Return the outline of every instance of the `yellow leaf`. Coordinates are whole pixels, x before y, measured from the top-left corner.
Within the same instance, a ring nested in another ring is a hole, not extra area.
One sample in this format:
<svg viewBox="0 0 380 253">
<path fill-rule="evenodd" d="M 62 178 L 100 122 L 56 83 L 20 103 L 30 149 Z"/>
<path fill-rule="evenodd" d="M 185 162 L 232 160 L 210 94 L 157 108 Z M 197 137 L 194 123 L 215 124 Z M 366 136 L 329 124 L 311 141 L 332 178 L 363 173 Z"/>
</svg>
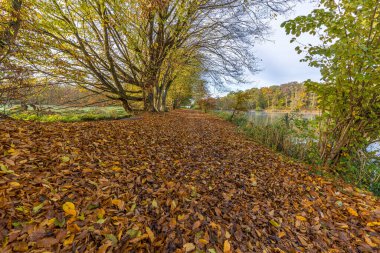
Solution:
<svg viewBox="0 0 380 253">
<path fill-rule="evenodd" d="M 350 207 L 347 207 L 347 211 L 353 216 L 356 216 L 357 218 L 358 214 L 357 211 Z"/>
<path fill-rule="evenodd" d="M 225 240 L 224 243 L 223 249 L 223 253 L 231 253 L 231 246 L 228 240 Z"/>
<path fill-rule="evenodd" d="M 152 202 L 152 207 L 154 208 L 158 208 L 158 204 L 155 198 Z"/>
<path fill-rule="evenodd" d="M 115 166 L 111 168 L 113 169 L 112 170 L 116 172 L 120 172 L 122 169 L 122 168 Z"/>
<path fill-rule="evenodd" d="M 62 206 L 64 213 L 65 211 L 66 215 L 69 215 L 76 216 L 76 214 L 75 205 L 71 202 L 67 202 Z"/>
<path fill-rule="evenodd" d="M 278 233 L 278 237 L 281 238 L 287 235 L 286 234 L 286 233 L 282 231 Z"/>
<path fill-rule="evenodd" d="M 105 214 L 105 210 L 102 208 L 101 208 L 97 210 L 97 218 L 99 219 L 103 219 Z"/>
<path fill-rule="evenodd" d="M 252 186 L 256 187 L 257 186 L 257 182 L 256 178 L 254 174 L 251 174 L 251 178 L 250 179 Z"/>
<path fill-rule="evenodd" d="M 19 187 L 22 185 L 20 183 L 16 182 L 11 182 L 8 184 L 12 187 Z"/>
<path fill-rule="evenodd" d="M 296 218 L 298 220 L 303 221 L 307 221 L 307 219 L 305 217 L 297 215 Z"/>
<path fill-rule="evenodd" d="M 148 235 L 151 242 L 153 243 L 155 239 L 155 236 L 151 229 L 148 227 L 146 227 L 146 231 Z"/>
<path fill-rule="evenodd" d="M 195 250 L 196 247 L 195 246 L 193 243 L 187 243 L 183 245 L 184 250 L 186 251 L 184 252 L 190 252 L 194 250 Z"/>
<path fill-rule="evenodd" d="M 198 240 L 198 242 L 204 245 L 208 244 L 210 242 L 207 240 L 202 238 Z"/>
<path fill-rule="evenodd" d="M 117 206 L 120 210 L 124 209 L 124 201 L 117 199 L 113 199 L 112 202 L 112 204 Z"/>
<path fill-rule="evenodd" d="M 376 226 L 380 226 L 380 222 L 378 221 L 374 222 L 371 222 L 367 223 L 367 226 L 370 227 Z"/>
<path fill-rule="evenodd" d="M 178 215 L 178 219 L 179 221 L 183 221 L 187 219 L 189 217 L 187 215 L 181 214 L 183 215 Z"/>
<path fill-rule="evenodd" d="M 54 218 L 50 219 L 49 219 L 47 223 L 49 226 L 54 224 L 56 219 Z"/>
<path fill-rule="evenodd" d="M 73 242 L 74 238 L 74 234 L 72 234 L 72 236 L 71 234 L 69 238 L 68 236 L 68 238 L 64 240 L 63 245 L 66 246 L 71 245 Z"/>
<path fill-rule="evenodd" d="M 14 148 L 10 148 L 8 151 L 9 154 L 16 154 L 17 152 Z"/>
<path fill-rule="evenodd" d="M 370 246 L 374 248 L 378 246 L 375 242 L 374 244 L 371 239 L 367 236 L 363 239 L 365 239 L 366 243 Z"/>
<path fill-rule="evenodd" d="M 280 227 L 281 225 L 274 220 L 270 220 L 270 224 L 271 224 L 276 227 Z"/>
</svg>

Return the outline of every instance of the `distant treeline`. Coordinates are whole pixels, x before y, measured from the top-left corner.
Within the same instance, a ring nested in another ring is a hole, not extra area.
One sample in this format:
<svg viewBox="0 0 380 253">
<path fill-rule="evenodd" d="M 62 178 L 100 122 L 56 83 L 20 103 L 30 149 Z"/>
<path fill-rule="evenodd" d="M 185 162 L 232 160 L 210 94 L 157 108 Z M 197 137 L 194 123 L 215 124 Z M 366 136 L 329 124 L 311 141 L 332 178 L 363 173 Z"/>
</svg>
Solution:
<svg viewBox="0 0 380 253">
<path fill-rule="evenodd" d="M 303 110 L 317 110 L 317 96 L 313 93 L 308 91 L 303 83 L 293 82 L 284 84 L 260 88 L 253 88 L 245 91 L 231 92 L 227 95 L 216 100 L 216 108 L 226 110 L 230 109 L 243 110 L 290 110 L 294 111 Z"/>
</svg>

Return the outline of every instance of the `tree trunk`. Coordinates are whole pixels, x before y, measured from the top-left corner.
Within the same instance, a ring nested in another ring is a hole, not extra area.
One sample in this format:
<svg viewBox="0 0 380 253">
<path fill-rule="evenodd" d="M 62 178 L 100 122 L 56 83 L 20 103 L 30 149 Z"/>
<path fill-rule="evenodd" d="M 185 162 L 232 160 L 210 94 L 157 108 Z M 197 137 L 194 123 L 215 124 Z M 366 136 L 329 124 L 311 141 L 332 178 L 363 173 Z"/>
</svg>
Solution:
<svg viewBox="0 0 380 253">
<path fill-rule="evenodd" d="M 152 88 L 151 88 L 147 91 L 144 105 L 144 109 L 145 111 L 154 112 L 158 112 L 157 107 L 156 109 L 155 103 L 154 92 Z"/>
<path fill-rule="evenodd" d="M 161 110 L 164 111 L 168 111 L 167 105 L 166 104 L 167 94 L 167 90 L 165 89 L 162 95 L 161 100 L 162 101 L 161 104 Z"/>
<path fill-rule="evenodd" d="M 127 112 L 131 112 L 132 110 L 132 109 L 127 100 L 121 99 L 122 105 L 125 111 Z"/>
</svg>

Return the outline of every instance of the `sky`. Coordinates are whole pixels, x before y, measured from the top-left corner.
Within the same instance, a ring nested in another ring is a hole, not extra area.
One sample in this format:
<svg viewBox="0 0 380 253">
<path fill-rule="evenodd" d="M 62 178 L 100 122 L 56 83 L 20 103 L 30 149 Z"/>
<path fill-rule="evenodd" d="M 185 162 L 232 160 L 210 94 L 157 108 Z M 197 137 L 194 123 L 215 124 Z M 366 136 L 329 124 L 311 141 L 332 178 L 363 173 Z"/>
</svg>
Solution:
<svg viewBox="0 0 380 253">
<path fill-rule="evenodd" d="M 262 71 L 253 75 L 249 73 L 246 74 L 244 78 L 247 82 L 246 84 L 230 87 L 231 90 L 243 90 L 255 87 L 257 88 L 274 85 L 279 85 L 293 81 L 297 81 L 301 82 L 310 79 L 316 81 L 320 81 L 320 74 L 319 69 L 309 67 L 307 63 L 299 61 L 302 59 L 302 55 L 298 55 L 294 49 L 298 45 L 295 43 L 289 43 L 293 35 L 286 35 L 285 30 L 280 27 L 281 23 L 287 20 L 292 19 L 300 15 L 307 15 L 314 9 L 317 7 L 315 3 L 305 2 L 297 4 L 293 11 L 284 16 L 280 16 L 270 22 L 271 31 L 267 41 L 257 43 L 254 47 L 255 55 L 260 59 L 259 66 Z M 315 43 L 316 38 L 306 35 L 302 35 L 301 39 L 302 43 Z"/>
</svg>

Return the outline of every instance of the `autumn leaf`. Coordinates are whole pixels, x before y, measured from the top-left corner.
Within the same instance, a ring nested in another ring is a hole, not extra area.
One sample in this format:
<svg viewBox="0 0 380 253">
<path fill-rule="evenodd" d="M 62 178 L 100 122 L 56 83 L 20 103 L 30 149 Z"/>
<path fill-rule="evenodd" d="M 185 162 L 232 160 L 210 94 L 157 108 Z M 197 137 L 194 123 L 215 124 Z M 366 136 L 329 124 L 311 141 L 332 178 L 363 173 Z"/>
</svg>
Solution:
<svg viewBox="0 0 380 253">
<path fill-rule="evenodd" d="M 103 219 L 106 212 L 105 211 L 103 208 L 99 208 L 98 210 L 97 208 L 97 218 L 99 219 Z"/>
<path fill-rule="evenodd" d="M 13 247 L 13 251 L 16 252 L 27 252 L 29 248 L 28 245 L 28 243 L 26 242 L 18 242 L 14 244 Z"/>
<path fill-rule="evenodd" d="M 146 231 L 148 235 L 151 242 L 153 243 L 155 239 L 155 236 L 151 229 L 148 227 L 146 227 Z"/>
<path fill-rule="evenodd" d="M 210 242 L 207 240 L 202 238 L 198 240 L 198 242 L 204 245 L 206 245 Z"/>
<path fill-rule="evenodd" d="M 62 208 L 64 212 L 65 212 L 67 216 L 68 215 L 76 216 L 77 213 L 75 209 L 75 205 L 71 202 L 67 202 L 63 204 Z"/>
<path fill-rule="evenodd" d="M 227 240 L 224 241 L 223 249 L 223 253 L 229 253 L 233 252 L 231 250 L 231 246 L 229 241 Z"/>
<path fill-rule="evenodd" d="M 368 222 L 367 225 L 368 227 L 379 226 L 380 226 L 380 221 L 376 221 L 374 222 Z"/>
<path fill-rule="evenodd" d="M 297 220 L 302 221 L 307 221 L 307 219 L 305 217 L 297 215 L 296 218 Z"/>
<path fill-rule="evenodd" d="M 111 168 L 113 171 L 118 172 L 122 171 L 122 168 L 115 166 Z"/>
<path fill-rule="evenodd" d="M 32 211 L 36 214 L 37 213 L 44 207 L 44 203 L 41 203 L 33 207 Z"/>
<path fill-rule="evenodd" d="M 349 213 L 350 214 L 353 216 L 356 216 L 357 218 L 358 214 L 357 211 L 354 209 L 350 207 L 347 207 L 347 210 Z"/>
<path fill-rule="evenodd" d="M 62 157 L 61 156 L 61 161 L 64 163 L 66 163 L 70 161 L 70 157 L 66 156 Z"/>
<path fill-rule="evenodd" d="M 75 235 L 73 234 L 71 235 L 66 239 L 64 240 L 63 244 L 64 246 L 68 246 L 72 244 L 74 240 Z"/>
<path fill-rule="evenodd" d="M 195 245 L 192 243 L 187 243 L 183 245 L 183 247 L 185 251 L 186 252 L 190 252 L 196 249 Z"/>
<path fill-rule="evenodd" d="M 274 220 L 272 220 L 274 219 L 270 220 L 270 224 L 274 226 L 274 227 L 278 227 L 277 228 L 281 226 L 281 225 Z"/>
<path fill-rule="evenodd" d="M 371 240 L 369 236 L 365 236 L 364 238 L 366 243 L 373 248 L 377 247 L 378 245 Z"/>
<path fill-rule="evenodd" d="M 11 182 L 9 183 L 10 187 L 12 187 L 16 188 L 21 186 L 21 184 L 17 182 Z"/>
<path fill-rule="evenodd" d="M 119 210 L 123 210 L 125 205 L 124 201 L 117 199 L 113 199 L 112 202 L 113 205 L 117 206 Z"/>
<path fill-rule="evenodd" d="M 155 198 L 152 202 L 152 207 L 154 208 L 158 208 L 158 204 Z"/>
<path fill-rule="evenodd" d="M 81 230 L 79 226 L 77 224 L 73 223 L 72 225 L 71 223 L 68 227 L 68 231 L 70 231 L 70 232 L 75 234 L 80 232 Z"/>
<path fill-rule="evenodd" d="M 117 245 L 118 241 L 118 240 L 115 235 L 111 234 L 106 234 L 105 237 L 112 242 L 113 245 Z"/>
</svg>

